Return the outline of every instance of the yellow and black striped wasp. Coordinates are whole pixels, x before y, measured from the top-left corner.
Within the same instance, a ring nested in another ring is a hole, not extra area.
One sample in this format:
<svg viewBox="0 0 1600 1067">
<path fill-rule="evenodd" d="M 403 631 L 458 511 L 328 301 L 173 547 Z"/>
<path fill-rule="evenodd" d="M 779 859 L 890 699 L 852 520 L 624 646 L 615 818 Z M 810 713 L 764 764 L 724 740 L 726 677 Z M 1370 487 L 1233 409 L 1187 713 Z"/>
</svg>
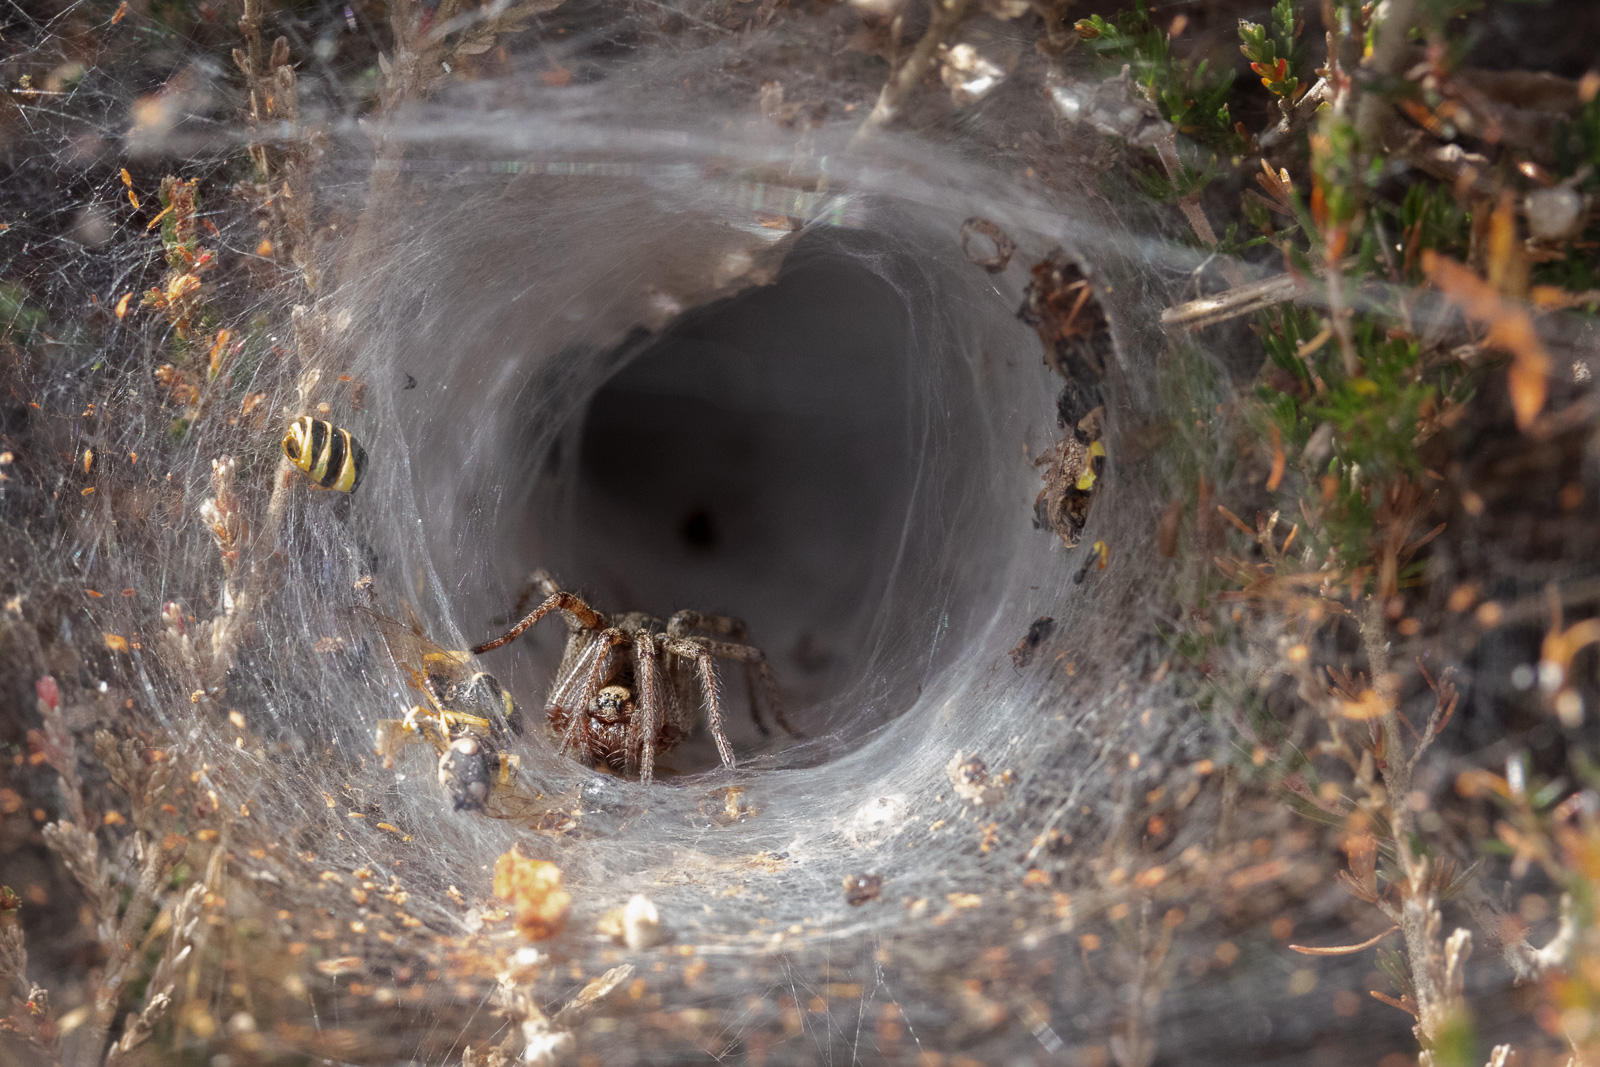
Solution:
<svg viewBox="0 0 1600 1067">
<path fill-rule="evenodd" d="M 367 456 L 364 450 L 348 431 L 310 416 L 302 416 L 292 422 L 281 443 L 284 455 L 297 467 L 306 473 L 320 487 L 353 494 L 366 471 Z"/>
<path fill-rule="evenodd" d="M 411 707 L 403 718 L 382 720 L 376 726 L 375 751 L 390 767 L 396 754 L 414 744 L 428 744 L 438 755 L 437 774 L 440 785 L 456 810 L 484 811 L 493 791 L 509 785 L 520 763 L 520 757 L 502 751 L 510 735 L 521 733 L 521 722 L 512 699 L 493 676 L 473 668 L 471 652 L 447 650 L 427 638 L 418 619 L 405 624 L 370 610 L 357 608 L 385 642 L 392 661 L 424 696 L 424 702 Z"/>
</svg>

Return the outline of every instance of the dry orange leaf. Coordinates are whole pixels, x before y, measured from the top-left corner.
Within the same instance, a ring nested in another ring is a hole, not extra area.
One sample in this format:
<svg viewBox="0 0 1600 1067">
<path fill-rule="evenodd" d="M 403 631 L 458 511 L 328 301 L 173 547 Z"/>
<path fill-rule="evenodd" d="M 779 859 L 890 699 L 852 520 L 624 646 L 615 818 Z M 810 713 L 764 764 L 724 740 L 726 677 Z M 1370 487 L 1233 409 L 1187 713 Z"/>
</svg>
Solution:
<svg viewBox="0 0 1600 1067">
<path fill-rule="evenodd" d="M 1273 451 L 1273 460 L 1266 487 L 1269 492 L 1275 492 L 1279 487 L 1285 472 L 1286 464 L 1286 456 L 1282 447 L 1281 431 L 1275 423 L 1269 427 Z"/>
<path fill-rule="evenodd" d="M 571 897 L 562 887 L 562 873 L 555 864 L 526 857 L 514 848 L 497 859 L 493 882 L 493 891 L 497 897 L 512 904 L 515 912 L 515 925 L 529 940 L 541 940 L 555 936 L 566 923 Z"/>
<path fill-rule="evenodd" d="M 1470 798 L 1492 793 L 1507 799 L 1511 798 L 1512 791 L 1506 779 L 1489 771 L 1478 769 L 1470 769 L 1460 773 L 1456 779 L 1455 786 L 1457 793 L 1464 797 Z"/>
<path fill-rule="evenodd" d="M 1375 689 L 1367 688 L 1362 691 L 1357 701 L 1342 701 L 1341 706 L 1341 714 L 1347 718 L 1359 720 L 1370 720 L 1380 718 L 1389 711 L 1389 704 Z"/>
<path fill-rule="evenodd" d="M 1393 932 L 1400 929 L 1396 926 L 1392 926 L 1387 930 L 1359 944 L 1336 946 L 1307 946 L 1295 944 L 1288 945 L 1288 949 L 1304 955 L 1331 956 L 1355 954 L 1373 946 Z"/>
<path fill-rule="evenodd" d="M 1253 537 L 1255 533 L 1247 524 L 1227 507 L 1219 504 L 1217 508 L 1218 513 L 1238 529 L 1248 536 Z"/>
<path fill-rule="evenodd" d="M 111 19 L 111 23 L 114 25 L 118 24 L 127 14 L 129 6 L 127 0 L 122 0 Z"/>
<path fill-rule="evenodd" d="M 210 379 L 215 379 L 220 370 L 224 354 L 231 339 L 231 329 L 222 329 L 218 331 L 208 357 Z"/>
<path fill-rule="evenodd" d="M 115 306 L 115 313 L 117 318 L 121 319 L 125 317 L 131 298 L 133 294 L 130 292 L 125 294 L 120 298 Z"/>
<path fill-rule="evenodd" d="M 1547 399 L 1551 360 L 1538 337 L 1528 313 L 1521 306 L 1507 302 L 1495 288 L 1469 268 L 1447 257 L 1426 249 L 1423 253 L 1423 267 L 1431 282 L 1470 319 L 1488 327 L 1485 344 L 1514 356 L 1508 375 L 1508 385 L 1518 429 L 1526 430 L 1544 407 Z"/>
<path fill-rule="evenodd" d="M 1520 299 L 1528 296 L 1529 280 L 1529 266 L 1526 254 L 1517 234 L 1515 199 L 1510 190 L 1502 191 L 1498 204 L 1490 217 L 1486 253 L 1487 279 L 1496 291 L 1512 298 Z"/>
<path fill-rule="evenodd" d="M 120 635 L 106 631 L 103 635 L 104 642 L 107 648 L 114 652 L 125 652 L 129 651 L 129 645 L 127 639 Z"/>
<path fill-rule="evenodd" d="M 175 303 L 183 297 L 198 290 L 201 286 L 200 279 L 192 273 L 183 273 L 173 278 L 169 284 L 165 295 L 168 302 Z"/>
</svg>

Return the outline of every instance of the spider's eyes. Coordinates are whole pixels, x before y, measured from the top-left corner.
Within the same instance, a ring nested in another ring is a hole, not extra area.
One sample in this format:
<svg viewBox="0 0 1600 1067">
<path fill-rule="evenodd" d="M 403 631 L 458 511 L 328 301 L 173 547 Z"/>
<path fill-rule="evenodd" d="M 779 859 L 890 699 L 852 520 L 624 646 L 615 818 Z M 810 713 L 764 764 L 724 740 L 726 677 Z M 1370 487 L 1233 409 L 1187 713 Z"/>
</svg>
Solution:
<svg viewBox="0 0 1600 1067">
<path fill-rule="evenodd" d="M 595 699 L 595 709 L 614 712 L 620 710 L 631 698 L 631 692 L 625 686 L 608 686 L 601 689 Z"/>
</svg>

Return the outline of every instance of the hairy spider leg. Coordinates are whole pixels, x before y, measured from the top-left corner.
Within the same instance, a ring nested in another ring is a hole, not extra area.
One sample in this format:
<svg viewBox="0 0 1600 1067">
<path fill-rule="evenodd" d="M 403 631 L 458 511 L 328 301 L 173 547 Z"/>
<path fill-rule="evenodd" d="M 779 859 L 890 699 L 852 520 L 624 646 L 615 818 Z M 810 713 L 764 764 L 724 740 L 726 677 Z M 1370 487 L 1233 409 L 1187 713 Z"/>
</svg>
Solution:
<svg viewBox="0 0 1600 1067">
<path fill-rule="evenodd" d="M 697 629 L 728 637 L 737 642 L 746 640 L 747 628 L 743 621 L 731 616 L 706 614 L 690 609 L 677 611 L 667 622 L 667 633 L 674 637 L 688 637 Z M 764 737 L 771 737 L 771 731 L 760 714 L 757 701 L 757 676 L 751 663 L 745 662 L 744 671 L 749 701 L 750 716 L 759 733 Z"/>
<path fill-rule="evenodd" d="M 481 654 L 506 644 L 518 637 L 550 612 L 559 610 L 587 630 L 599 630 L 607 628 L 607 620 L 603 615 L 574 594 L 562 590 L 549 596 L 536 608 L 501 636 L 470 649 L 473 654 Z"/>
<path fill-rule="evenodd" d="M 564 755 L 576 743 L 578 752 L 585 753 L 590 751 L 591 745 L 588 728 L 588 715 L 584 713 L 575 713 L 570 716 L 567 727 L 563 734 L 558 752 Z"/>
<path fill-rule="evenodd" d="M 707 614 L 690 609 L 677 611 L 667 622 L 667 633 L 673 637 L 689 637 L 694 629 L 703 629 L 742 642 L 746 639 L 747 625 L 741 620 L 731 616 Z"/>
<path fill-rule="evenodd" d="M 593 757 L 592 742 L 589 729 L 589 712 L 610 672 L 610 664 L 613 651 L 618 644 L 626 643 L 628 639 L 624 631 L 608 627 L 593 634 L 591 640 L 598 649 L 576 704 L 569 712 L 570 717 L 558 751 L 565 755 L 575 740 L 579 742 L 577 752 Z M 546 714 L 549 719 L 551 711 L 559 708 L 547 707 Z"/>
<path fill-rule="evenodd" d="M 663 650 L 683 658 L 693 660 L 697 669 L 699 681 L 705 697 L 708 725 L 723 764 L 730 769 L 737 765 L 724 729 L 719 689 L 719 680 L 712 654 L 706 646 L 708 642 L 703 639 L 677 638 L 665 636 L 661 639 Z"/>
<path fill-rule="evenodd" d="M 775 680 L 765 653 L 760 649 L 750 645 L 728 642 L 702 640 L 703 644 L 713 655 L 742 662 L 745 666 L 747 678 L 750 682 L 753 710 L 754 705 L 755 680 L 751 675 L 758 677 L 767 703 L 777 724 L 793 738 L 800 739 L 805 736 L 791 726 L 785 716 L 782 703 L 779 697 Z"/>
<path fill-rule="evenodd" d="M 611 662 L 616 646 L 630 643 L 631 637 L 624 631 L 614 627 L 608 627 L 593 636 L 593 640 L 600 648 L 590 668 L 579 702 L 579 714 L 587 715 L 598 696 L 600 690 L 611 676 Z"/>
<path fill-rule="evenodd" d="M 562 591 L 560 587 L 548 572 L 541 568 L 531 572 L 509 613 L 505 616 L 491 621 L 502 622 L 524 615 L 530 601 L 537 595 L 543 599 L 550 597 Z"/>
<path fill-rule="evenodd" d="M 631 740 L 627 747 L 629 763 L 634 763 L 642 784 L 649 785 L 652 781 L 657 736 L 661 727 L 660 695 L 658 691 L 656 635 L 641 633 L 635 637 L 637 715 L 629 730 L 635 732 L 638 739 L 637 747 Z"/>
<path fill-rule="evenodd" d="M 777 691 L 777 686 L 764 653 L 746 644 L 747 626 L 742 620 L 729 616 L 704 614 L 691 610 L 683 610 L 674 614 L 668 622 L 667 633 L 674 637 L 686 637 L 692 629 L 702 629 L 730 638 L 732 642 L 708 642 L 714 654 L 743 662 L 750 703 L 751 718 L 762 736 L 770 736 L 771 732 L 759 713 L 756 695 L 758 684 L 778 725 L 792 737 L 799 739 L 804 737 L 787 722 Z M 744 650 L 741 654 L 723 650 L 735 648 Z"/>
</svg>

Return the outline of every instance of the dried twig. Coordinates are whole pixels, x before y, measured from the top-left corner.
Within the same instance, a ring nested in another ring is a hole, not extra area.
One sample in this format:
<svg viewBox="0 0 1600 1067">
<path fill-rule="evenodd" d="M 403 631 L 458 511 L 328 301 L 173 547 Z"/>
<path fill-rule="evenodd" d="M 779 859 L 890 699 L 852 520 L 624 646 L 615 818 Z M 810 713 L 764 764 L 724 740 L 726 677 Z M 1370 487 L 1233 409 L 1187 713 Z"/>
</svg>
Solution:
<svg viewBox="0 0 1600 1067">
<path fill-rule="evenodd" d="M 1181 326 L 1197 330 L 1289 301 L 1304 302 L 1313 299 L 1315 295 L 1304 277 L 1289 273 L 1239 285 L 1222 292 L 1169 307 L 1162 312 L 1160 319 L 1162 326 Z M 1356 265 L 1356 257 L 1348 257 L 1341 266 L 1346 268 Z"/>
<path fill-rule="evenodd" d="M 191 886 L 171 909 L 169 942 L 149 980 L 143 1008 L 137 1012 L 129 1011 L 121 1038 L 110 1046 L 105 1062 L 108 1066 L 150 1039 L 155 1028 L 170 1010 L 176 985 L 176 972 L 191 956 L 200 924 L 201 904 L 209 889 L 208 882 L 198 882 Z M 219 859 L 222 852 L 220 848 L 215 851 Z"/>
<path fill-rule="evenodd" d="M 1198 193 L 1178 197 L 1178 205 L 1202 246 L 1208 249 L 1215 249 L 1218 244 L 1218 239 L 1200 203 Z M 1182 168 L 1176 145 L 1177 129 L 1169 126 L 1167 135 L 1156 142 L 1157 153 L 1175 188 L 1180 184 Z M 1245 275 L 1237 263 L 1230 257 L 1222 257 L 1219 262 L 1220 269 L 1230 285 L 1237 287 L 1245 284 Z"/>
<path fill-rule="evenodd" d="M 1308 297 L 1310 292 L 1302 277 L 1286 273 L 1258 281 L 1239 285 L 1217 294 L 1196 299 L 1165 309 L 1159 318 L 1163 326 L 1183 326 L 1193 329 L 1200 329 L 1289 301 Z"/>
<path fill-rule="evenodd" d="M 487 1051 L 481 1061 L 474 1055 L 470 1062 L 464 1059 L 464 1065 L 483 1064 L 487 1067 L 513 1062 L 518 1058 L 525 1064 L 547 1067 L 563 1062 L 574 1046 L 573 1029 L 587 1017 L 599 1003 L 632 977 L 636 970 L 630 963 L 611 969 L 591 981 L 553 1016 L 547 1016 L 534 999 L 530 988 L 522 983 L 517 972 L 501 973 L 495 999 L 501 1011 L 519 1023 L 500 1045 Z M 515 1055 L 519 1037 L 521 1044 L 520 1058 Z"/>
<path fill-rule="evenodd" d="M 1112 1057 L 1118 1067 L 1150 1067 L 1158 1052 L 1158 1043 L 1153 1032 L 1156 1012 L 1173 973 L 1169 955 L 1176 925 L 1170 921 L 1172 913 L 1168 912 L 1159 923 L 1159 931 L 1152 931 L 1150 900 L 1141 901 L 1136 930 L 1123 932 L 1124 950 L 1132 958 L 1127 987 L 1133 994 L 1127 998 L 1119 1032 L 1112 1035 L 1109 1042 Z"/>
<path fill-rule="evenodd" d="M 927 29 L 905 60 L 892 74 L 881 90 L 873 108 L 854 135 L 852 145 L 859 145 L 896 118 L 902 106 L 915 88 L 929 73 L 938 54 L 938 47 L 945 42 L 967 12 L 970 0 L 930 0 L 930 21 Z"/>
<path fill-rule="evenodd" d="M 1372 947 L 1385 938 L 1396 931 L 1399 927 L 1391 925 L 1389 928 L 1371 938 L 1356 944 L 1336 946 L 1310 946 L 1291 944 L 1286 946 L 1291 950 L 1304 955 L 1327 956 L 1351 955 Z"/>
<path fill-rule="evenodd" d="M 1418 667 L 1436 696 L 1436 702 L 1421 737 L 1407 762 L 1413 771 L 1421 757 L 1453 716 L 1459 698 L 1455 685 L 1449 679 L 1448 671 L 1436 682 L 1422 666 L 1419 660 Z"/>
<path fill-rule="evenodd" d="M 1471 934 L 1458 928 L 1441 943 L 1440 888 L 1434 863 L 1412 849 L 1410 778 L 1416 761 L 1406 757 L 1398 708 L 1397 677 L 1391 673 L 1380 597 L 1370 598 L 1359 631 L 1376 691 L 1386 707 L 1381 724 L 1384 758 L 1382 772 L 1387 799 L 1390 840 L 1405 884 L 1397 920 L 1404 937 L 1413 986 L 1417 1019 L 1416 1034 L 1424 1048 L 1434 1048 L 1448 1026 L 1464 1014 L 1464 964 L 1471 951 Z"/>
<path fill-rule="evenodd" d="M 232 667 L 240 645 L 259 607 L 269 593 L 268 583 L 277 540 L 296 473 L 295 467 L 285 458 L 280 458 L 274 474 L 273 488 L 264 516 L 251 539 L 252 561 L 243 576 L 232 574 L 225 580 L 220 612 L 201 633 L 208 653 L 200 676 L 204 693 L 214 699 L 220 699 L 227 673 Z"/>
<path fill-rule="evenodd" d="M 58 1026 L 51 1008 L 47 991 L 30 983 L 26 975 L 28 958 L 23 930 L 17 914 L 21 905 L 7 886 L 0 889 L 0 996 L 25 1005 L 26 1016 L 22 1019 L 12 1018 L 6 1020 L 7 1029 L 26 1040 L 43 1063 L 52 1067 L 59 1067 L 61 1061 Z"/>
<path fill-rule="evenodd" d="M 57 773 L 62 805 L 67 816 L 43 827 L 44 843 L 58 856 L 83 895 L 107 958 L 90 989 L 90 1013 L 83 1027 L 72 1034 L 67 1061 L 74 1064 L 99 1064 L 105 1054 L 105 1040 L 122 994 L 144 960 L 140 936 L 165 883 L 184 854 L 184 837 L 162 832 L 163 821 L 170 817 L 161 810 L 174 770 L 170 759 L 151 757 L 149 751 L 131 740 L 119 744 L 105 730 L 96 734 L 95 755 L 115 783 L 131 800 L 134 831 L 124 855 L 136 865 L 133 870 L 114 870 L 86 816 L 76 743 L 64 720 L 60 692 L 52 678 L 40 681 L 38 706 L 44 723 L 36 744 L 45 762 Z"/>
<path fill-rule="evenodd" d="M 321 280 L 314 244 L 315 231 L 312 222 L 315 192 L 311 177 L 316 145 L 324 137 L 323 131 L 303 128 L 298 106 L 297 79 L 290 57 L 288 38 L 280 36 L 274 40 L 269 54 L 264 48 L 261 33 L 261 0 L 245 0 L 239 24 L 246 48 L 233 50 L 234 63 L 246 77 L 247 99 L 246 121 L 253 137 L 248 149 L 261 190 L 262 206 L 278 224 L 273 227 L 278 244 L 283 244 L 290 260 L 298 267 L 309 291 L 316 292 Z M 269 126 L 277 130 L 291 130 L 298 135 L 292 139 L 276 137 L 277 149 L 271 152 L 263 134 Z"/>
</svg>

